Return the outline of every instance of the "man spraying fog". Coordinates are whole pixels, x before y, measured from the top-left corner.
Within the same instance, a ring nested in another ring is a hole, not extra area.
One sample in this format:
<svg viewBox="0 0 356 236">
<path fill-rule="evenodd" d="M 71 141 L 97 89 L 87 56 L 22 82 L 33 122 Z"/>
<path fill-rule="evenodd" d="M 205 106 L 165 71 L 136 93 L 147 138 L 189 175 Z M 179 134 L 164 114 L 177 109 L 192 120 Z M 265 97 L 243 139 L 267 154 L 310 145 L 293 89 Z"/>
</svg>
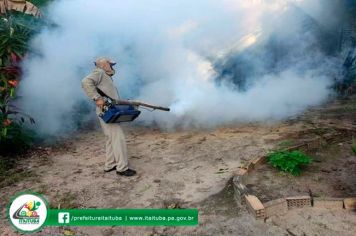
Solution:
<svg viewBox="0 0 356 236">
<path fill-rule="evenodd" d="M 97 107 L 96 110 L 97 116 L 101 112 L 105 102 L 104 98 L 99 94 L 98 89 L 111 98 L 119 101 L 120 97 L 118 91 L 113 82 L 112 76 L 116 73 L 113 67 L 116 63 L 107 58 L 101 57 L 96 60 L 95 63 L 96 68 L 87 76 L 82 81 L 82 86 L 86 94 L 91 100 L 95 102 Z M 104 171 L 108 172 L 116 170 L 116 174 L 123 176 L 134 176 L 137 172 L 129 168 L 128 165 L 127 150 L 125 137 L 122 128 L 117 124 L 106 123 L 101 119 L 99 119 L 102 128 L 106 138 L 106 158 Z"/>
</svg>

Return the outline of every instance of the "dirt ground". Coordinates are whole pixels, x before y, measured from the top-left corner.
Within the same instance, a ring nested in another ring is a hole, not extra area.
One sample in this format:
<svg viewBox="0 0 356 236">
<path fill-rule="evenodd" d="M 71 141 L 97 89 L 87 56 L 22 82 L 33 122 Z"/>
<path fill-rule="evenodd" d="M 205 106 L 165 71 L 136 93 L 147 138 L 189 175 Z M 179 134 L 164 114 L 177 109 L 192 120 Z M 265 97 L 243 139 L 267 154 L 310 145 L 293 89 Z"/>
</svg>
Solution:
<svg viewBox="0 0 356 236">
<path fill-rule="evenodd" d="M 247 186 L 264 202 L 282 197 L 301 195 L 309 195 L 310 190 L 314 197 L 352 197 L 356 196 L 356 157 L 351 150 L 351 140 L 348 142 L 333 144 L 320 151 L 308 153 L 313 159 L 313 163 L 309 166 L 304 168 L 301 176 L 295 177 L 291 175 L 279 172 L 267 164 L 261 166 L 252 173 L 248 179 Z M 268 191 L 272 188 L 275 191 Z"/>
<path fill-rule="evenodd" d="M 266 222 L 254 220 L 243 205 L 237 204 L 233 199 L 233 190 L 230 180 L 235 170 L 252 159 L 265 154 L 279 145 L 284 139 L 292 134 L 306 130 L 338 126 L 353 128 L 355 124 L 353 114 L 356 110 L 355 100 L 344 103 L 330 104 L 326 107 L 315 109 L 300 117 L 280 123 L 239 125 L 217 128 L 213 130 L 199 130 L 164 132 L 157 129 L 125 125 L 124 129 L 127 137 L 130 165 L 138 171 L 138 176 L 130 178 L 120 177 L 113 173 L 103 173 L 105 152 L 102 132 L 98 129 L 80 132 L 54 146 L 39 149 L 17 163 L 12 173 L 20 173 L 22 177 L 10 182 L 11 176 L 6 177 L 6 184 L 2 184 L 0 192 L 0 203 L 3 207 L 16 192 L 30 190 L 43 194 L 54 208 L 159 208 L 177 205 L 184 208 L 189 207 L 199 208 L 199 227 L 74 227 L 69 229 L 78 235 L 249 235 L 352 235 L 356 230 L 356 216 L 355 212 L 337 211 L 313 211 L 309 209 L 290 212 L 284 217 L 270 219 Z M 17 235 L 6 220 L 5 208 L 1 209 L 0 235 Z M 281 194 L 281 186 L 286 186 L 290 179 L 284 178 L 270 187 L 271 195 L 265 196 L 267 199 Z M 39 235 L 63 235 L 64 228 L 45 228 Z M 338 160 L 334 164 L 338 166 L 336 171 L 330 170 L 336 177 L 341 169 L 355 172 L 354 158 L 351 165 L 339 167 Z M 355 194 L 355 175 L 345 191 L 340 193 Z M 305 178 L 318 178 L 321 169 L 314 169 Z M 340 111 L 333 111 L 334 107 L 344 110 L 346 115 L 340 116 Z M 265 170 L 271 172 L 271 178 L 280 174 L 270 170 Z M 337 113 L 336 118 L 328 114 Z M 350 152 L 344 154 L 349 158 Z"/>
<path fill-rule="evenodd" d="M 249 175 L 247 186 L 264 202 L 282 197 L 297 195 L 307 195 L 311 192 L 314 197 L 352 197 L 356 196 L 356 154 L 352 150 L 352 146 L 356 143 L 355 139 L 356 131 L 356 108 L 352 99 L 346 101 L 337 101 L 323 108 L 316 109 L 306 114 L 295 122 L 299 123 L 303 123 L 307 126 L 303 129 L 285 133 L 278 146 L 292 146 L 297 145 L 302 142 L 325 136 L 336 137 L 329 140 L 322 139 L 318 145 L 308 148 L 306 152 L 313 160 L 312 164 L 304 168 L 302 175 L 297 177 L 281 172 L 267 164 L 259 166 L 253 173 Z"/>
</svg>

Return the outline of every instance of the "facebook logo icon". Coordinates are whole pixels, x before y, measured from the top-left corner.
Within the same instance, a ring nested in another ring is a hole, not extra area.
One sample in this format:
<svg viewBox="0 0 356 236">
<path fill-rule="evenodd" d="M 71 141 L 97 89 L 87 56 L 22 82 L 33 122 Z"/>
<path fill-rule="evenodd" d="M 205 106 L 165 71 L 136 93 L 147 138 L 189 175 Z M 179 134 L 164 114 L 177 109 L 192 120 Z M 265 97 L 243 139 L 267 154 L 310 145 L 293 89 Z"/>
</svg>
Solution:
<svg viewBox="0 0 356 236">
<path fill-rule="evenodd" d="M 70 213 L 68 212 L 62 212 L 58 213 L 58 223 L 65 224 L 69 223 L 70 219 Z"/>
</svg>

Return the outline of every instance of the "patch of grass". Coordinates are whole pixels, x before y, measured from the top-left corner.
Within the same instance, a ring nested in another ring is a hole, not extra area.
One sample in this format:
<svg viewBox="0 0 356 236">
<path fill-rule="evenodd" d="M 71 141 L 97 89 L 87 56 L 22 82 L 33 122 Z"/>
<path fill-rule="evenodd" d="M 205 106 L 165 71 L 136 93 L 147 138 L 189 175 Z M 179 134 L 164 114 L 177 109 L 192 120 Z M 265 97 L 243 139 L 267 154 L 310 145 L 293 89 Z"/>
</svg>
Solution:
<svg viewBox="0 0 356 236">
<path fill-rule="evenodd" d="M 0 188 L 12 185 L 19 182 L 26 181 L 31 181 L 35 184 L 30 184 L 32 185 L 28 187 L 34 188 L 39 187 L 39 191 L 36 189 L 27 189 L 36 192 L 43 191 L 45 187 L 39 185 L 37 181 L 38 174 L 36 170 L 37 167 L 43 165 L 50 165 L 51 163 L 50 159 L 42 153 L 44 152 L 33 150 L 28 154 L 5 156 L 0 155 Z M 34 163 L 29 166 L 24 163 Z"/>
<path fill-rule="evenodd" d="M 290 173 L 291 174 L 295 176 L 299 176 L 301 174 L 302 170 L 302 166 L 304 166 L 308 165 L 312 162 L 312 158 L 300 151 L 276 151 L 269 154 L 268 153 L 267 159 L 268 157 L 268 163 L 274 167 L 284 172 Z"/>
<path fill-rule="evenodd" d="M 312 193 L 313 197 L 321 197 L 321 194 L 317 193 L 313 193 L 313 195 Z"/>
<path fill-rule="evenodd" d="M 77 200 L 77 196 L 76 194 L 69 191 L 61 194 L 59 198 L 52 203 L 51 202 L 50 207 L 56 209 L 60 206 L 61 209 L 71 209 L 78 208 L 81 206 L 77 203 L 76 198 Z"/>
<path fill-rule="evenodd" d="M 281 149 L 285 149 L 290 147 L 294 145 L 295 144 L 294 140 L 288 139 L 286 140 L 284 140 L 278 143 L 278 147 Z"/>
<path fill-rule="evenodd" d="M 330 133 L 334 133 L 335 131 L 336 130 L 332 128 L 328 128 L 320 127 L 321 128 L 316 128 L 310 131 L 313 133 L 320 136 L 323 135 Z"/>
<path fill-rule="evenodd" d="M 347 112 L 351 112 L 356 111 L 356 103 L 350 103 L 352 104 L 348 104 L 343 107 L 344 111 Z"/>
<path fill-rule="evenodd" d="M 0 176 L 0 188 L 11 185 L 26 179 L 36 176 L 34 172 L 30 171 L 18 170 L 14 170 L 16 171 L 9 171 L 5 174 Z"/>
<path fill-rule="evenodd" d="M 15 166 L 15 161 L 16 160 L 3 157 L 0 157 L 0 188 L 11 185 L 26 179 L 29 178 L 34 177 L 37 175 L 33 171 L 20 168 L 14 168 Z"/>
<path fill-rule="evenodd" d="M 4 159 L 6 158 L 0 156 L 0 176 L 6 175 L 5 174 L 6 172 L 13 167 L 13 162 L 8 159 Z"/>
<path fill-rule="evenodd" d="M 51 165 L 51 161 L 45 153 L 44 155 L 44 151 L 34 149 L 34 150 L 26 154 L 17 155 L 5 156 L 0 155 L 0 187 L 8 186 L 24 180 L 29 180 L 33 181 L 35 177 L 39 176 L 35 170 L 38 166 L 45 165 Z M 29 166 L 24 164 L 29 162 L 34 163 L 31 168 L 27 167 Z M 30 185 L 33 186 L 37 185 L 36 181 L 36 184 Z M 40 190 L 44 190 L 41 187 Z"/>
<path fill-rule="evenodd" d="M 352 151 L 354 154 L 355 156 L 356 154 L 356 139 L 354 138 L 353 137 L 351 147 Z"/>
<path fill-rule="evenodd" d="M 47 195 L 50 190 L 50 187 L 46 184 L 41 184 L 37 186 L 34 186 L 34 187 L 27 190 L 38 193 L 42 195 Z"/>
</svg>

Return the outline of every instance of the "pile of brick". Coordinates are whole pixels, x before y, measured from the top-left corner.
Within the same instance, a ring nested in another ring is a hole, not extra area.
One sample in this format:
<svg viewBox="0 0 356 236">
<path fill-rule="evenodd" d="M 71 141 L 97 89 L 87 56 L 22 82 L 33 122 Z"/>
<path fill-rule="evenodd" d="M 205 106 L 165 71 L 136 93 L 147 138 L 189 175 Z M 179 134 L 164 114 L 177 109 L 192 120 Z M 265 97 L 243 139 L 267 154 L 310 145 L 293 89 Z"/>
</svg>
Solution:
<svg viewBox="0 0 356 236">
<path fill-rule="evenodd" d="M 341 209 L 352 210 L 356 210 L 356 198 L 325 198 L 306 196 L 296 196 L 278 199 L 274 200 L 264 203 L 261 202 L 257 196 L 250 194 L 251 191 L 246 187 L 245 182 L 249 171 L 250 171 L 255 167 L 256 163 L 263 163 L 266 157 L 263 157 L 259 160 L 253 160 L 254 163 L 249 165 L 250 169 L 239 169 L 235 174 L 233 178 L 234 194 L 235 200 L 241 202 L 245 202 L 250 213 L 257 219 L 265 219 L 272 216 L 277 215 L 281 215 L 286 214 L 289 210 L 297 208 L 313 207 L 318 208 L 324 208 L 334 210 Z"/>
<path fill-rule="evenodd" d="M 249 212 L 254 215 L 256 219 L 264 219 L 276 215 L 281 215 L 286 214 L 289 210 L 297 208 L 313 207 L 318 208 L 324 208 L 334 210 L 339 210 L 343 209 L 350 210 L 356 210 L 356 198 L 312 198 L 309 196 L 297 196 L 273 200 L 262 204 L 260 200 L 255 196 L 250 195 L 246 197 L 246 203 L 248 206 Z"/>
<path fill-rule="evenodd" d="M 235 200 L 239 202 L 245 202 L 249 211 L 256 219 L 264 219 L 274 215 L 283 215 L 289 210 L 297 208 L 311 207 L 320 208 L 324 208 L 334 210 L 339 209 L 356 210 L 356 197 L 348 198 L 317 198 L 309 196 L 296 196 L 278 199 L 263 203 L 259 200 L 257 196 L 252 195 L 250 190 L 246 186 L 245 182 L 248 174 L 258 166 L 267 162 L 267 156 L 263 156 L 256 158 L 249 162 L 241 168 L 236 171 L 233 179 L 234 195 Z M 318 148 L 323 141 L 337 141 L 337 139 L 354 133 L 354 127 L 350 128 L 340 128 L 334 127 L 339 131 L 334 134 L 327 134 L 292 147 L 287 148 L 286 151 L 300 150 Z"/>
</svg>

